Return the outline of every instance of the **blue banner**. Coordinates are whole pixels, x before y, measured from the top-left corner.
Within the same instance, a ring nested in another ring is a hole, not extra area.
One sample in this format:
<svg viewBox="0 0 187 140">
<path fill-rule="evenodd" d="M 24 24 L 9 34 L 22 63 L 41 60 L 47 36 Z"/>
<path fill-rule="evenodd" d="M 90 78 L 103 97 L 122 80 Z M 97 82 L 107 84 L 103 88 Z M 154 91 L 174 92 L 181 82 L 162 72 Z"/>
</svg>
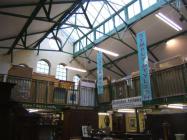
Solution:
<svg viewBox="0 0 187 140">
<path fill-rule="evenodd" d="M 99 51 L 97 54 L 97 90 L 99 95 L 102 95 L 103 93 L 103 63 L 102 52 Z"/>
<path fill-rule="evenodd" d="M 145 32 L 141 32 L 137 34 L 137 40 L 138 54 L 139 68 L 140 72 L 140 76 L 141 90 L 142 101 L 145 101 L 152 100 L 152 96 L 150 80 L 149 67 L 148 61 L 147 48 L 146 34 Z"/>
</svg>

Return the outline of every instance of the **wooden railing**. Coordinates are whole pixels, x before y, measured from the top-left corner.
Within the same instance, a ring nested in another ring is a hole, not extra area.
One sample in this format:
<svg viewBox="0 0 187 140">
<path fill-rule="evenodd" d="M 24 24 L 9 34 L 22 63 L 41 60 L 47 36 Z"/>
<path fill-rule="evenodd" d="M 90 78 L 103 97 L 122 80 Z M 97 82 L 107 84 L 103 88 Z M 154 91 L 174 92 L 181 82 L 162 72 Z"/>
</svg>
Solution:
<svg viewBox="0 0 187 140">
<path fill-rule="evenodd" d="M 151 81 L 152 93 L 153 99 L 170 97 L 174 96 L 178 96 L 187 94 L 187 64 L 183 64 L 175 66 L 166 69 L 160 70 L 153 70 L 151 73 L 150 78 L 151 76 Z M 127 80 L 125 80 L 126 79 L 116 82 L 112 83 L 112 94 L 113 100 L 117 99 L 133 97 L 137 96 L 141 96 L 140 85 L 140 79 L 139 75 L 137 76 L 135 76 L 130 79 L 127 79 L 132 82 L 131 83 L 130 85 L 127 84 Z"/>
<path fill-rule="evenodd" d="M 68 89 L 61 87 L 57 86 L 55 82 L 43 80 L 40 80 L 25 78 L 13 76 L 8 75 L 7 77 L 6 75 L 6 82 L 12 83 L 16 84 L 13 89 L 12 91 L 11 98 L 18 102 L 24 103 L 35 104 L 55 105 L 74 106 L 95 107 L 95 89 L 87 88 L 82 86 L 81 93 L 84 89 L 84 95 L 83 92 L 80 97 L 80 91 L 79 89 L 75 90 L 74 88 Z M 0 75 L 0 81 L 2 78 L 3 80 L 5 75 Z M 89 102 L 85 101 L 89 99 Z"/>
</svg>

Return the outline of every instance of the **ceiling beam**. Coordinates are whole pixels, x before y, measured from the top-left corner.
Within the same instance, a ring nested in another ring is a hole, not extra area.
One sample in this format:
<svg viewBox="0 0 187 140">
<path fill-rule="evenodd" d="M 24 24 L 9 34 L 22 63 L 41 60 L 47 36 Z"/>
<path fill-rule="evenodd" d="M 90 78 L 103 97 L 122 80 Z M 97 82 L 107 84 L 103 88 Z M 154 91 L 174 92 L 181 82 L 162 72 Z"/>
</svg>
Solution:
<svg viewBox="0 0 187 140">
<path fill-rule="evenodd" d="M 28 36 L 37 35 L 35 34 L 40 34 L 48 32 L 48 30 L 43 30 L 45 31 L 41 31 L 29 33 L 25 34 Z M 12 39 L 14 39 L 18 36 L 9 36 L 11 37 L 0 38 L 0 41 L 4 41 Z M 65 28 L 61 28 L 59 29 L 63 29 Z M 53 29 L 56 30 L 58 29 Z"/>
<path fill-rule="evenodd" d="M 53 31 L 56 27 L 60 27 L 64 22 L 65 24 L 65 22 L 73 13 L 74 12 L 79 8 L 83 0 L 78 1 L 78 0 L 67 10 L 66 11 L 58 20 L 45 34 L 43 37 L 42 36 L 40 40 L 34 47 L 34 48 L 38 47 L 41 42 Z"/>
<path fill-rule="evenodd" d="M 23 35 L 27 30 L 27 29 L 30 25 L 32 22 L 34 18 L 35 16 L 36 18 L 36 16 L 40 10 L 42 6 L 45 2 L 47 0 L 40 0 L 39 2 L 33 11 L 29 19 L 28 19 L 20 32 L 13 43 L 10 49 L 7 53 L 8 54 L 10 54 L 16 46 L 19 41 Z"/>
<path fill-rule="evenodd" d="M 126 74 L 117 64 L 116 65 L 114 61 L 114 64 L 111 59 L 110 60 L 110 56 L 109 58 L 106 54 L 103 53 L 103 54 L 111 63 L 113 65 L 124 75 L 122 76 L 126 76 Z M 96 45 L 87 35 L 86 38 L 93 44 L 94 44 L 95 47 Z M 77 29 L 84 35 L 84 32 L 78 28 Z M 74 57 L 74 59 L 75 59 L 75 58 Z"/>
<path fill-rule="evenodd" d="M 113 73 L 121 77 L 125 76 L 111 69 L 106 66 L 104 66 L 105 69 L 112 72 Z M 87 59 L 89 61 L 95 63 L 93 64 L 97 64 L 97 62 L 93 60 L 92 61 L 89 57 L 85 57 L 81 56 L 81 58 Z M 94 71 L 88 71 L 90 72 L 86 75 L 89 76 L 89 74 L 90 74 Z"/>
<path fill-rule="evenodd" d="M 82 3 L 81 7 L 83 11 L 83 13 L 86 19 L 90 29 L 94 28 L 93 27 L 91 23 L 87 14 L 86 15 L 86 10 L 84 8 Z"/>
<path fill-rule="evenodd" d="M 126 22 L 121 16 L 113 7 L 108 1 L 106 1 L 107 3 L 115 13 L 116 13 L 126 26 L 128 30 L 129 30 L 131 34 L 133 39 L 136 41 L 135 36 L 136 38 L 136 32 L 130 27 L 131 26 L 126 23 Z"/>
<path fill-rule="evenodd" d="M 159 59 L 148 47 L 148 51 L 154 59 L 155 59 L 158 63 Z"/>
<path fill-rule="evenodd" d="M 104 52 L 103 54 L 111 63 L 113 65 L 124 75 L 122 76 L 127 76 L 127 74 L 115 63 L 113 63 L 111 59 L 110 60 L 110 56 L 109 58 Z"/>
<path fill-rule="evenodd" d="M 151 50 L 151 48 L 153 48 L 160 44 L 165 42 L 169 40 L 177 37 L 183 35 L 187 34 L 187 30 L 185 31 L 184 31 L 178 34 L 172 36 L 164 39 L 155 43 L 148 46 L 147 48 Z M 112 63 L 121 61 L 122 60 L 134 55 L 137 55 L 137 52 L 132 52 L 128 54 L 116 59 L 112 61 Z M 111 62 L 107 63 L 102 66 L 104 67 L 111 64 Z M 94 68 L 88 71 L 92 71 L 91 72 L 96 70 L 98 68 Z"/>
<path fill-rule="evenodd" d="M 27 3 L 15 4 L 8 4 L 0 5 L 0 9 L 3 8 L 13 8 L 20 7 L 33 6 L 37 6 L 38 3 L 36 2 L 29 2 L 31 3 Z M 59 1 L 53 1 L 52 4 L 67 4 L 76 2 L 76 0 L 63 0 Z M 49 1 L 47 1 L 43 4 L 45 5 L 49 5 L 52 3 Z"/>
<path fill-rule="evenodd" d="M 15 17 L 29 19 L 30 17 L 30 16 L 19 14 L 12 13 L 1 11 L 0 12 L 1 15 L 6 15 Z M 34 17 L 33 20 L 36 20 L 46 22 L 56 23 L 56 21 L 50 20 L 44 18 L 38 17 Z"/>
</svg>

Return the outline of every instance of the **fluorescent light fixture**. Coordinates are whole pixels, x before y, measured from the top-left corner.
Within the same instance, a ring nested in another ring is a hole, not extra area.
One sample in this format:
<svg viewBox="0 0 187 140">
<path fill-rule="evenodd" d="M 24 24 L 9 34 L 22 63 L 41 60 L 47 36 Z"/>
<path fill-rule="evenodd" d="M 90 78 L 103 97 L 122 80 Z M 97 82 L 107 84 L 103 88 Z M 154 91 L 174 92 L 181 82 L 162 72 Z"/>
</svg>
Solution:
<svg viewBox="0 0 187 140">
<path fill-rule="evenodd" d="M 99 112 L 98 115 L 103 116 L 107 116 L 105 115 L 109 116 L 109 113 L 101 112 Z"/>
<path fill-rule="evenodd" d="M 84 69 L 76 68 L 75 67 L 65 66 L 65 68 L 76 71 L 83 72 L 88 72 Z"/>
<path fill-rule="evenodd" d="M 27 111 L 29 111 L 31 113 L 38 112 L 40 110 L 36 109 L 27 109 Z"/>
<path fill-rule="evenodd" d="M 133 109 L 118 109 L 117 112 L 124 113 L 135 113 L 135 110 Z"/>
<path fill-rule="evenodd" d="M 176 109 L 184 109 L 184 107 L 187 107 L 185 105 L 181 104 L 170 104 L 166 107 Z"/>
<path fill-rule="evenodd" d="M 95 47 L 93 49 L 104 53 L 107 54 L 117 57 L 119 56 L 119 54 L 106 50 L 101 48 Z"/>
<path fill-rule="evenodd" d="M 182 27 L 181 27 L 174 22 L 163 14 L 159 12 L 158 14 L 155 14 L 155 16 L 164 22 L 177 31 L 181 31 L 182 29 Z"/>
</svg>

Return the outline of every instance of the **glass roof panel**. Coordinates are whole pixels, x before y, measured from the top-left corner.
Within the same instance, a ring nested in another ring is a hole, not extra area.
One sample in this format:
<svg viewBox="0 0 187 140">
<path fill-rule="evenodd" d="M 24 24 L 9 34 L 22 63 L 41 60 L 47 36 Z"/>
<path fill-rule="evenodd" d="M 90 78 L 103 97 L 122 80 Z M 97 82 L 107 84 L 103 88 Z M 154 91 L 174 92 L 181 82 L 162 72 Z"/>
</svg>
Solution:
<svg viewBox="0 0 187 140">
<path fill-rule="evenodd" d="M 93 1 L 85 2 L 82 7 L 79 8 L 65 23 L 61 28 L 64 28 L 62 32 L 68 39 L 69 35 L 72 42 L 73 43 L 77 40 L 82 37 L 86 34 L 92 29 L 91 27 L 92 26 L 93 28 L 102 23 L 102 22 L 106 20 L 117 11 L 122 8 L 127 4 L 128 4 L 134 0 L 110 0 L 106 1 Z M 113 26 L 112 20 L 110 21 L 109 21 L 105 28 L 109 28 L 105 30 L 107 30 L 111 31 L 113 27 L 108 27 L 112 25 Z M 69 25 L 72 28 L 68 28 Z M 76 30 L 74 30 L 72 34 L 72 31 L 74 29 Z M 85 9 L 83 10 L 82 8 L 83 8 Z M 85 13 L 83 12 L 86 11 Z"/>
</svg>

